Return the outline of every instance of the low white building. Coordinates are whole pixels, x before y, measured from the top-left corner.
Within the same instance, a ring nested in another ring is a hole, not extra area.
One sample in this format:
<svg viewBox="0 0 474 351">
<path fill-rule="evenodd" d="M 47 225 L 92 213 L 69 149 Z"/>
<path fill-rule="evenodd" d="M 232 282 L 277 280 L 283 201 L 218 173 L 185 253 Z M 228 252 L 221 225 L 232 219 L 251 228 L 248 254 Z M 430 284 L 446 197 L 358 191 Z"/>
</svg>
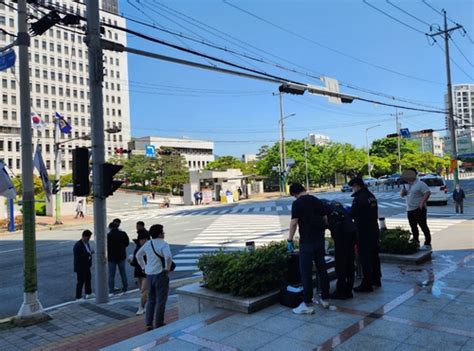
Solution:
<svg viewBox="0 0 474 351">
<path fill-rule="evenodd" d="M 314 146 L 319 145 L 327 145 L 330 143 L 330 139 L 329 136 L 324 135 L 320 134 L 309 133 L 308 136 L 308 140 L 310 144 Z"/>
<path fill-rule="evenodd" d="M 145 155 L 147 146 L 150 145 L 154 146 L 157 153 L 160 148 L 172 148 L 183 156 L 184 156 L 190 170 L 203 170 L 209 163 L 214 161 L 214 144 L 212 141 L 196 140 L 180 138 L 171 138 L 163 137 L 145 136 L 147 137 L 132 138 L 128 149 L 132 150 L 132 154 L 139 155 Z"/>
<path fill-rule="evenodd" d="M 257 155 L 255 154 L 243 154 L 241 160 L 243 161 L 241 162 L 247 163 L 258 160 L 257 159 Z"/>
</svg>

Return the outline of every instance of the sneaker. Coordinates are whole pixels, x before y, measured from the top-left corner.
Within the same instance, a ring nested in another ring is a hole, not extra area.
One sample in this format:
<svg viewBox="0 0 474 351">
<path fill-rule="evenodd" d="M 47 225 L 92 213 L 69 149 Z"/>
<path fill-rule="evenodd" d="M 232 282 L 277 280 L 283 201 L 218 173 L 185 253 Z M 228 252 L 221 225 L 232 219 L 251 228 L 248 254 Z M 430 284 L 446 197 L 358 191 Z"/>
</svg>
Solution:
<svg viewBox="0 0 474 351">
<path fill-rule="evenodd" d="M 295 308 L 292 310 L 294 314 L 312 314 L 314 313 L 314 309 L 311 307 L 307 306 L 307 304 L 303 302 L 296 308 Z"/>
<path fill-rule="evenodd" d="M 326 300 L 321 299 L 320 298 L 319 303 L 321 306 L 322 307 L 325 309 L 329 309 L 329 305 L 330 306 L 328 301 Z"/>
<path fill-rule="evenodd" d="M 86 294 L 84 298 L 85 300 L 90 299 L 95 297 L 95 294 L 93 293 L 89 294 Z"/>
<path fill-rule="evenodd" d="M 137 316 L 142 315 L 145 313 L 145 309 L 141 306 L 140 306 L 136 313 Z"/>
<path fill-rule="evenodd" d="M 423 245 L 420 249 L 422 251 L 431 251 L 432 249 L 431 245 L 425 245 L 427 244 Z"/>
</svg>

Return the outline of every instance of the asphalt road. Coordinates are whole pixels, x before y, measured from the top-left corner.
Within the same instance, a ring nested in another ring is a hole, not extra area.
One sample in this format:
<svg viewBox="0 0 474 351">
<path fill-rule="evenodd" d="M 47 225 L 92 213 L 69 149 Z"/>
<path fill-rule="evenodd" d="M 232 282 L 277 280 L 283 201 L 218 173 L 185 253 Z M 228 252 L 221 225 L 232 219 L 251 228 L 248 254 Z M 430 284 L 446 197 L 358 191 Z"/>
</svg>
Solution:
<svg viewBox="0 0 474 351">
<path fill-rule="evenodd" d="M 118 217 L 122 219 L 122 229 L 128 233 L 131 239 L 136 237 L 135 226 L 136 221 L 143 220 L 147 226 L 158 223 L 165 225 L 166 240 L 171 244 L 173 254 L 180 270 L 173 273 L 173 279 L 191 276 L 196 273 L 195 261 L 200 254 L 218 248 L 242 247 L 246 240 L 255 240 L 260 243 L 284 239 L 287 234 L 292 198 L 242 203 L 230 205 L 203 206 L 190 209 L 177 207 L 171 211 L 160 209 L 155 205 L 150 205 L 146 208 L 141 207 L 141 196 L 120 193 L 110 198 L 107 205 L 108 211 L 108 220 Z M 38 292 L 41 303 L 46 307 L 74 300 L 75 276 L 73 269 L 72 248 L 84 229 L 93 229 L 93 225 L 79 225 L 58 230 L 37 232 Z M 21 234 L 1 234 L 0 239 L 0 318 L 6 317 L 16 314 L 22 302 L 23 286 L 23 254 Z M 406 207 L 398 195 L 398 189 L 375 193 L 379 202 L 379 217 L 402 217 Z M 349 205 L 352 201 L 351 193 L 332 192 L 330 193 L 318 193 L 317 197 L 337 200 Z M 452 205 L 446 206 L 431 206 L 428 213 L 444 215 L 452 214 Z M 462 184 L 468 196 L 474 194 L 474 180 L 464 180 Z M 129 289 L 136 288 L 132 268 L 127 264 L 129 285 Z M 115 286 L 121 287 L 120 279 L 117 274 Z M 128 253 L 132 253 L 134 249 L 133 242 L 128 249 Z"/>
</svg>

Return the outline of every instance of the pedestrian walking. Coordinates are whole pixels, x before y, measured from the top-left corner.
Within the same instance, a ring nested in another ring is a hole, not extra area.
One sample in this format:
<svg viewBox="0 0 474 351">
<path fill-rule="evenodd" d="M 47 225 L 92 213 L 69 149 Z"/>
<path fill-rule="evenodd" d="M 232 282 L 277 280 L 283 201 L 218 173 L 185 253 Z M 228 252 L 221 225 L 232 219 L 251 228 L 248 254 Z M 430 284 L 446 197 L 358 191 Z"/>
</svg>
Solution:
<svg viewBox="0 0 474 351">
<path fill-rule="evenodd" d="M 200 206 L 202 203 L 202 201 L 203 195 L 201 191 L 199 191 L 198 194 L 198 202 Z"/>
<path fill-rule="evenodd" d="M 331 236 L 334 242 L 335 258 L 335 268 L 337 281 L 336 285 L 336 289 L 330 296 L 331 299 L 338 299 L 345 300 L 353 297 L 352 291 L 354 283 L 354 265 L 355 255 L 354 251 L 355 247 L 357 232 L 357 228 L 351 217 L 349 210 L 345 209 L 341 203 L 336 201 L 330 201 L 322 199 L 328 219 L 328 227 L 331 232 Z"/>
<path fill-rule="evenodd" d="M 195 201 L 195 205 L 199 205 L 199 192 L 197 191 L 195 191 L 194 196 L 193 194 Z"/>
<path fill-rule="evenodd" d="M 136 245 L 130 264 L 134 267 L 134 276 L 137 280 L 137 284 L 140 291 L 140 300 L 138 309 L 135 315 L 141 315 L 145 313 L 145 309 L 148 295 L 146 279 L 146 275 L 143 271 L 137 260 L 136 255 L 140 249 L 150 238 L 149 234 L 145 227 L 144 222 L 140 221 L 136 223 L 137 233 L 137 238 L 133 240 Z M 146 255 L 143 260 L 146 262 Z"/>
<path fill-rule="evenodd" d="M 317 273 L 321 289 L 321 298 L 319 302 L 325 308 L 329 307 L 327 300 L 329 297 L 329 279 L 325 259 L 325 245 L 324 232 L 327 225 L 327 218 L 323 204 L 319 199 L 307 193 L 306 189 L 300 183 L 295 183 L 290 186 L 290 194 L 296 198 L 292 205 L 291 218 L 288 241 L 288 251 L 294 251 L 293 239 L 297 229 L 299 230 L 299 249 L 300 271 L 304 292 L 303 302 L 297 308 L 293 309 L 293 313 L 298 314 L 310 314 L 314 313 L 313 302 L 313 283 L 312 274 L 313 260 L 316 266 Z"/>
<path fill-rule="evenodd" d="M 381 271 L 379 255 L 379 237 L 380 235 L 378 223 L 378 206 L 376 198 L 367 188 L 362 178 L 354 178 L 349 183 L 353 191 L 353 201 L 350 213 L 356 225 L 357 231 L 357 237 L 356 241 L 359 252 L 359 259 L 362 266 L 363 276 L 362 280 L 359 286 L 352 289 L 357 292 L 373 292 L 373 286 L 381 287 Z"/>
<path fill-rule="evenodd" d="M 153 329 L 153 320 L 155 323 L 155 327 L 158 328 L 165 325 L 164 320 L 164 315 L 169 289 L 169 274 L 172 262 L 172 257 L 169 245 L 164 239 L 165 235 L 163 226 L 159 224 L 152 225 L 149 231 L 151 239 L 144 244 L 138 251 L 136 255 L 137 260 L 146 275 L 148 291 L 148 299 L 145 317 L 147 330 Z M 144 257 L 148 258 L 145 263 Z"/>
<path fill-rule="evenodd" d="M 77 277 L 76 292 L 76 299 L 81 299 L 83 287 L 85 287 L 85 299 L 89 299 L 92 295 L 91 282 L 91 273 L 90 269 L 92 265 L 92 256 L 94 252 L 91 248 L 89 243 L 92 233 L 90 230 L 83 230 L 81 239 L 75 243 L 73 250 L 74 262 L 74 271 Z"/>
<path fill-rule="evenodd" d="M 76 214 L 75 218 L 81 217 L 79 218 L 84 218 L 85 206 L 84 200 L 82 199 L 78 201 L 76 208 Z"/>
<path fill-rule="evenodd" d="M 109 294 L 113 294 L 115 291 L 115 280 L 116 268 L 118 266 L 122 282 L 122 292 L 126 292 L 128 288 L 128 284 L 125 264 L 126 258 L 126 249 L 129 244 L 129 238 L 126 232 L 120 230 L 118 222 L 114 221 L 109 224 L 110 231 L 107 236 L 108 271 L 109 277 L 108 276 Z"/>
<path fill-rule="evenodd" d="M 407 184 L 403 184 L 399 195 L 406 200 L 407 215 L 414 241 L 420 246 L 419 237 L 419 233 L 418 226 L 422 229 L 425 239 L 424 245 L 421 248 L 421 250 L 431 250 L 431 237 L 430 230 L 427 223 L 427 209 L 426 204 L 431 194 L 428 185 L 418 179 L 416 169 L 411 169 L 404 171 L 401 177 Z"/>
<path fill-rule="evenodd" d="M 465 194 L 463 189 L 461 188 L 460 184 L 457 184 L 454 191 L 453 192 L 453 199 L 455 203 L 455 206 L 456 214 L 463 214 L 463 203 L 465 198 Z"/>
</svg>

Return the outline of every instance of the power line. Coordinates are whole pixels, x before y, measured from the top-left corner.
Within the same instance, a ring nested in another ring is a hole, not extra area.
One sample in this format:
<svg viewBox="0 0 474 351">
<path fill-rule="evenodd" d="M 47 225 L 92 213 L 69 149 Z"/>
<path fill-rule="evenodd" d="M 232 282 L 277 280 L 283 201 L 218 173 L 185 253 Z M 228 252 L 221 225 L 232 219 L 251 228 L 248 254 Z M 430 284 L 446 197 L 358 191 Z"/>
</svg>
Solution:
<svg viewBox="0 0 474 351">
<path fill-rule="evenodd" d="M 224 3 L 244 13 L 261 21 L 281 30 L 299 38 L 306 41 L 330 51 L 364 64 L 368 65 L 372 67 L 392 73 L 407 78 L 411 79 L 430 83 L 435 84 L 442 84 L 442 83 L 407 74 L 376 64 L 370 62 L 359 58 L 336 49 L 330 47 L 326 45 L 304 36 L 289 29 L 281 26 L 253 13 L 246 10 L 226 0 L 223 0 Z"/>
<path fill-rule="evenodd" d="M 462 72 L 469 78 L 472 80 L 474 80 L 474 78 L 465 71 L 454 59 L 450 57 L 450 61 Z M 435 42 L 436 44 L 443 53 L 445 52 L 445 51 L 440 44 L 436 41 Z"/>
<path fill-rule="evenodd" d="M 402 21 L 393 16 L 386 12 L 371 4 L 366 0 L 362 0 L 363 2 L 364 3 L 375 10 L 381 13 L 395 21 L 412 30 L 422 34 L 428 34 L 424 32 Z"/>
<path fill-rule="evenodd" d="M 474 66 L 473 64 L 463 52 L 456 43 L 452 37 L 450 38 L 452 42 L 456 48 L 459 52 L 469 64 L 470 66 Z"/>
<path fill-rule="evenodd" d="M 411 17 L 419 22 L 428 26 L 428 27 L 432 26 L 430 24 L 413 15 L 407 11 L 396 5 L 391 2 L 389 1 L 391 0 L 386 0 L 386 2 L 400 11 Z"/>
</svg>

